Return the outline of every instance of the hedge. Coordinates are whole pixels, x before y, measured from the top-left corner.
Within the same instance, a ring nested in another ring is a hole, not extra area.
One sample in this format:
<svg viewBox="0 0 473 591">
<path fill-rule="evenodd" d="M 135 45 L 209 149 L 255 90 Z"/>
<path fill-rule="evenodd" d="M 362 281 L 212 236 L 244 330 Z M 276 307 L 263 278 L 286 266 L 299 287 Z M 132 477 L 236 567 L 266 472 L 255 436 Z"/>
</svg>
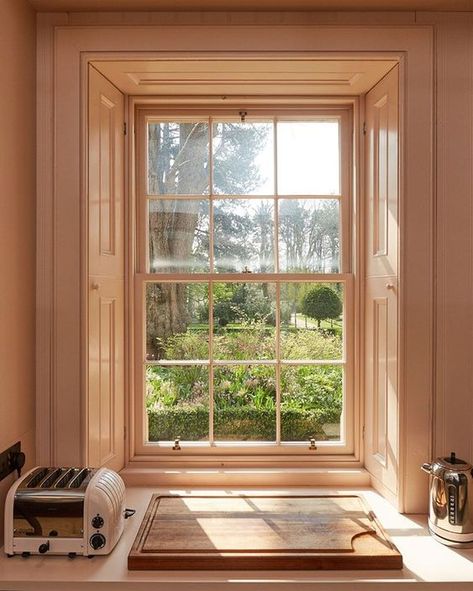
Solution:
<svg viewBox="0 0 473 591">
<path fill-rule="evenodd" d="M 160 410 L 148 410 L 148 417 L 149 441 L 171 441 L 178 437 L 184 440 L 203 440 L 208 438 L 209 411 L 207 407 L 201 406 L 193 407 L 177 407 Z M 271 441 L 275 439 L 275 411 L 248 407 L 232 407 L 223 409 L 214 409 L 214 427 L 215 437 L 221 440 L 250 440 Z M 332 417 L 328 418 L 325 414 L 317 410 L 303 410 L 281 409 L 281 435 L 283 441 L 304 441 L 314 437 L 318 440 L 328 440 L 323 428 L 324 423 L 335 422 Z"/>
</svg>

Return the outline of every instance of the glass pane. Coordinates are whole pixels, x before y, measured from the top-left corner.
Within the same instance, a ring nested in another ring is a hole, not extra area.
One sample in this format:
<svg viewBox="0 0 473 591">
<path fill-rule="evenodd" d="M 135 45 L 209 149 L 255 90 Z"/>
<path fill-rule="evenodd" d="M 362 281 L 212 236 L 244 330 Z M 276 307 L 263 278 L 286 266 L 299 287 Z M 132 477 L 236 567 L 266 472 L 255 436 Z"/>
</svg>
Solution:
<svg viewBox="0 0 473 591">
<path fill-rule="evenodd" d="M 209 358 L 209 324 L 208 283 L 147 283 L 146 288 L 146 360 L 204 360 Z"/>
<path fill-rule="evenodd" d="M 340 217 L 338 200 L 310 200 L 284 199 L 279 201 L 279 263 L 280 271 L 287 272 L 303 272 L 336 273 L 340 271 Z"/>
<path fill-rule="evenodd" d="M 219 366 L 214 369 L 214 435 L 216 440 L 259 441 L 274 441 L 276 437 L 276 401 L 275 368 L 271 366 L 242 366 Z"/>
<path fill-rule="evenodd" d="M 219 122 L 213 124 L 213 193 L 229 195 L 270 195 L 274 193 L 274 169 L 273 124 L 269 122 Z"/>
<path fill-rule="evenodd" d="M 298 360 L 337 360 L 343 358 L 343 283 L 321 283 L 295 282 L 281 284 L 280 300 L 281 304 L 281 359 Z"/>
<path fill-rule="evenodd" d="M 146 403 L 148 422 L 148 441 L 173 441 L 177 438 L 190 441 L 208 440 L 209 430 L 209 368 L 202 366 L 169 366 L 165 367 L 153 365 L 146 368 Z"/>
<path fill-rule="evenodd" d="M 247 200 L 226 199 L 214 201 L 214 266 L 216 272 L 274 272 L 274 199 L 255 199 Z"/>
<path fill-rule="evenodd" d="M 281 371 L 281 441 L 307 441 L 312 437 L 319 441 L 335 441 L 340 440 L 340 428 L 343 403 L 343 366 L 316 366 L 302 365 L 300 366 L 282 366 Z"/>
<path fill-rule="evenodd" d="M 209 202 L 205 200 L 177 200 L 149 200 L 149 264 L 151 273 L 176 272 L 209 272 Z"/>
<path fill-rule="evenodd" d="M 200 195 L 209 193 L 209 128 L 207 122 L 177 122 L 163 121 L 148 124 L 148 194 L 195 194 Z"/>
<path fill-rule="evenodd" d="M 216 360 L 248 360 L 275 359 L 275 284 L 263 283 L 216 283 L 213 287 L 213 355 Z"/>
<path fill-rule="evenodd" d="M 281 121 L 277 123 L 278 179 L 278 195 L 340 195 L 339 120 L 327 120 L 325 121 Z"/>
</svg>

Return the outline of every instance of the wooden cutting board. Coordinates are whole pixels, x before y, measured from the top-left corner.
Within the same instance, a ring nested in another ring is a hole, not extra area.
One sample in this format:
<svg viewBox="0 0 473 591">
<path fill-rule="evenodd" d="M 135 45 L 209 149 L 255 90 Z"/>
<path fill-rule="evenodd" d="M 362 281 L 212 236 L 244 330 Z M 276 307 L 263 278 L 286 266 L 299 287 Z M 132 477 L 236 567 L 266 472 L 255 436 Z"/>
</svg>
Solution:
<svg viewBox="0 0 473 591">
<path fill-rule="evenodd" d="M 128 559 L 128 568 L 134 570 L 189 569 L 207 570 L 218 569 L 365 569 L 402 568 L 402 557 L 384 534 L 373 514 L 357 495 L 337 496 L 186 496 L 153 495 L 145 516 Z"/>
</svg>

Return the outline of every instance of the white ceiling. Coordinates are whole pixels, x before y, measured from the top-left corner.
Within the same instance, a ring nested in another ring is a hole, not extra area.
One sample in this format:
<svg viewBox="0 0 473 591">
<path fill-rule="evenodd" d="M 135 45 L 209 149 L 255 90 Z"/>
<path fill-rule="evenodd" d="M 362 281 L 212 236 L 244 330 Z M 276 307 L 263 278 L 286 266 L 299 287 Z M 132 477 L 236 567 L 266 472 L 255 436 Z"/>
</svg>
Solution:
<svg viewBox="0 0 473 591">
<path fill-rule="evenodd" d="M 332 11 L 346 10 L 353 11 L 379 10 L 400 11 L 420 11 L 424 10 L 441 11 L 473 11 L 473 0 L 29 0 L 30 4 L 38 11 L 143 11 L 225 11 L 229 10 L 248 11 L 257 11 L 286 10 L 294 11 L 305 10 Z"/>
<path fill-rule="evenodd" d="M 132 61 L 94 61 L 93 65 L 121 90 L 126 94 L 133 95 L 178 96 L 214 95 L 225 96 L 237 95 L 322 96 L 351 96 L 363 94 L 375 85 L 397 62 L 393 60 L 371 60 L 328 59 L 301 57 L 270 59 L 236 59 L 184 58 L 178 59 L 169 57 L 165 59 Z"/>
</svg>

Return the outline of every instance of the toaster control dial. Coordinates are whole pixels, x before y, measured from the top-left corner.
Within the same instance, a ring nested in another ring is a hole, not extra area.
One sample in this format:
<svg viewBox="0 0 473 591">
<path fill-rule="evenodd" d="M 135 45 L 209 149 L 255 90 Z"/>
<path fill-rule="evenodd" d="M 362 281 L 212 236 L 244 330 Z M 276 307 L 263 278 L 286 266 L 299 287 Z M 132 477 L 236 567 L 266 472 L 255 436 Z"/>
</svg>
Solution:
<svg viewBox="0 0 473 591">
<path fill-rule="evenodd" d="M 106 541 L 105 537 L 101 534 L 97 533 L 91 536 L 90 540 L 90 544 L 94 550 L 98 550 L 104 547 L 106 542 Z"/>
<path fill-rule="evenodd" d="M 96 515 L 92 520 L 91 522 L 93 527 L 96 529 L 98 529 L 102 528 L 104 524 L 104 520 L 100 515 Z"/>
</svg>

